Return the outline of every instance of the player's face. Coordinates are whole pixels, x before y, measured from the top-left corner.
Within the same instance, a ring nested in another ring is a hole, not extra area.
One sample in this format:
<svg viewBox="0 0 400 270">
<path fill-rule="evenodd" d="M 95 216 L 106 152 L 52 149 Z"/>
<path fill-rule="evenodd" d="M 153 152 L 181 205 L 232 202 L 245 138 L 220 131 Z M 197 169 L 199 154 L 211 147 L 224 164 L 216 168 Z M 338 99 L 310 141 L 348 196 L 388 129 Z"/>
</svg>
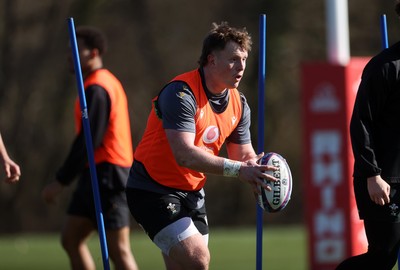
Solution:
<svg viewBox="0 0 400 270">
<path fill-rule="evenodd" d="M 77 40 L 79 55 L 79 59 L 81 66 L 81 70 L 83 74 L 87 71 L 89 62 L 92 57 L 91 51 L 85 44 L 82 40 L 78 38 Z M 72 54 L 71 46 L 69 46 L 68 51 L 68 55 L 67 59 L 69 67 L 70 72 L 72 73 L 76 72 L 74 70 L 74 65 L 73 61 Z"/>
<path fill-rule="evenodd" d="M 236 43 L 231 41 L 226 44 L 224 50 L 214 52 L 214 69 L 213 69 L 215 77 L 218 81 L 222 89 L 229 88 L 237 88 L 244 74 L 246 66 L 246 62 L 248 55 L 248 51 L 244 50 Z"/>
</svg>

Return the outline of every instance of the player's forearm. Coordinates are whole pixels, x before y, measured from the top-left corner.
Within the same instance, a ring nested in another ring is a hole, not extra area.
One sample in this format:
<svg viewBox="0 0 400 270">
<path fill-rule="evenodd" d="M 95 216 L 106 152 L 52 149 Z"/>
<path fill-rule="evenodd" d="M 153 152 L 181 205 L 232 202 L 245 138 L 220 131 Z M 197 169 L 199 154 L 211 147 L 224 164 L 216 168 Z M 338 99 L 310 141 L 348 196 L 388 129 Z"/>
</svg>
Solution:
<svg viewBox="0 0 400 270">
<path fill-rule="evenodd" d="M 8 155 L 6 148 L 2 139 L 1 134 L 0 135 L 0 155 L 3 160 L 7 160 L 9 158 Z"/>
<path fill-rule="evenodd" d="M 231 159 L 246 162 L 251 160 L 252 161 L 256 162 L 262 155 L 258 156 L 255 152 L 253 147 L 252 147 L 251 143 L 246 144 L 242 144 L 228 143 L 227 145 L 227 149 L 228 157 Z"/>
<path fill-rule="evenodd" d="M 175 158 L 179 166 L 185 167 L 200 172 L 221 175 L 223 174 L 224 162 L 225 158 L 219 157 L 212 154 L 206 151 L 195 146 L 191 147 L 193 148 L 187 149 L 179 153 L 175 154 Z"/>
</svg>

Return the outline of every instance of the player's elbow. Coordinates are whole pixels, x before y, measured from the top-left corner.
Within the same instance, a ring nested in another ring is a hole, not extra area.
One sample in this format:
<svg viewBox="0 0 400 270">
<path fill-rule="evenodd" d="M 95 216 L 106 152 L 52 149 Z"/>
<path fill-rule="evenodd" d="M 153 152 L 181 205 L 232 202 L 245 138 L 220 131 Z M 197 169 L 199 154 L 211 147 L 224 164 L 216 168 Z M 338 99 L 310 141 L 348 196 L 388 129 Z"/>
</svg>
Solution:
<svg viewBox="0 0 400 270">
<path fill-rule="evenodd" d="M 176 155 L 175 158 L 176 161 L 179 166 L 184 167 L 190 167 L 190 159 L 189 159 L 184 155 Z"/>
<path fill-rule="evenodd" d="M 186 151 L 179 151 L 174 153 L 174 155 L 176 162 L 180 167 L 193 168 L 193 164 L 195 163 L 195 159 L 190 155 L 190 151 L 188 150 L 184 150 Z"/>
</svg>

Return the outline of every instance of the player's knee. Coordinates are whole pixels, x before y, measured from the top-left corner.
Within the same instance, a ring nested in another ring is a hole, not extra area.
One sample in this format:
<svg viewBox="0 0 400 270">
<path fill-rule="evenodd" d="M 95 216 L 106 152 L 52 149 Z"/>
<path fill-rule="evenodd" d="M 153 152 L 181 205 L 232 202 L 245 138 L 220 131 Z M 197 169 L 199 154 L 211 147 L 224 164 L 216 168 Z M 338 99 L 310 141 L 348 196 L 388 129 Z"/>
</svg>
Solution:
<svg viewBox="0 0 400 270">
<path fill-rule="evenodd" d="M 201 266 L 204 267 L 200 269 L 209 269 L 210 258 L 210 254 L 208 251 L 206 255 L 201 258 L 202 262 L 201 260 Z"/>
<path fill-rule="evenodd" d="M 202 245 L 190 248 L 191 249 L 181 249 L 181 246 L 178 245 L 171 249 L 170 255 L 163 255 L 166 262 L 167 269 L 180 269 L 203 270 L 208 270 L 210 261 L 210 255 L 209 251 L 207 247 Z"/>
<path fill-rule="evenodd" d="M 70 238 L 66 237 L 63 235 L 61 235 L 60 241 L 62 248 L 66 251 L 71 250 L 72 248 L 72 243 Z"/>
<path fill-rule="evenodd" d="M 123 262 L 128 261 L 133 257 L 131 253 L 131 251 L 126 248 L 120 248 L 118 249 L 109 249 L 109 253 L 110 257 L 113 261 Z"/>
<path fill-rule="evenodd" d="M 210 253 L 208 249 L 197 249 L 189 256 L 191 257 L 190 259 L 192 263 L 192 267 L 191 269 L 201 270 L 205 270 L 209 269 L 210 257 Z"/>
<path fill-rule="evenodd" d="M 79 245 L 80 242 L 75 239 L 71 238 L 73 237 L 69 237 L 66 235 L 62 234 L 60 240 L 61 245 L 64 250 L 69 253 L 70 252 L 74 251 L 78 249 Z"/>
</svg>

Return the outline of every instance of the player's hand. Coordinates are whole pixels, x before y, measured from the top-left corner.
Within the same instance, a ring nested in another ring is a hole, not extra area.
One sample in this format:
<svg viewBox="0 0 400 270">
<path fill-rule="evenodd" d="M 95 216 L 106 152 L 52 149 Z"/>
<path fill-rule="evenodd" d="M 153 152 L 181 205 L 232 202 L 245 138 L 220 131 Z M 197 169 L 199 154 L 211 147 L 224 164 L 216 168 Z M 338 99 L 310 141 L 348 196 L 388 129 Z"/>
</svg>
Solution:
<svg viewBox="0 0 400 270">
<path fill-rule="evenodd" d="M 256 163 L 254 164 L 259 164 L 260 160 L 265 154 L 266 153 L 262 152 L 260 153 L 253 158 L 253 159 L 248 161 L 247 163 L 252 162 Z"/>
<path fill-rule="evenodd" d="M 21 175 L 21 171 L 19 165 L 18 166 L 15 162 L 8 158 L 4 160 L 4 169 L 6 176 L 6 177 L 5 181 L 10 184 L 15 183 L 19 181 Z"/>
<path fill-rule="evenodd" d="M 276 181 L 278 180 L 271 175 L 264 172 L 267 171 L 274 171 L 279 169 L 273 166 L 264 165 L 260 165 L 253 161 L 246 162 L 242 163 L 239 174 L 239 178 L 241 181 L 246 182 L 250 184 L 255 194 L 260 194 L 260 187 L 268 191 L 272 190 L 271 188 L 263 179 L 271 181 Z"/>
<path fill-rule="evenodd" d="M 53 181 L 45 187 L 42 191 L 42 197 L 45 202 L 49 204 L 54 204 L 56 203 L 56 199 L 61 193 L 63 189 L 63 188 L 62 184 L 57 181 Z"/>
<path fill-rule="evenodd" d="M 390 192 L 390 186 L 387 182 L 382 179 L 380 175 L 376 176 L 370 177 L 367 180 L 367 184 L 369 195 L 372 201 L 377 204 L 382 206 L 390 202 L 390 196 L 389 198 Z"/>
</svg>

